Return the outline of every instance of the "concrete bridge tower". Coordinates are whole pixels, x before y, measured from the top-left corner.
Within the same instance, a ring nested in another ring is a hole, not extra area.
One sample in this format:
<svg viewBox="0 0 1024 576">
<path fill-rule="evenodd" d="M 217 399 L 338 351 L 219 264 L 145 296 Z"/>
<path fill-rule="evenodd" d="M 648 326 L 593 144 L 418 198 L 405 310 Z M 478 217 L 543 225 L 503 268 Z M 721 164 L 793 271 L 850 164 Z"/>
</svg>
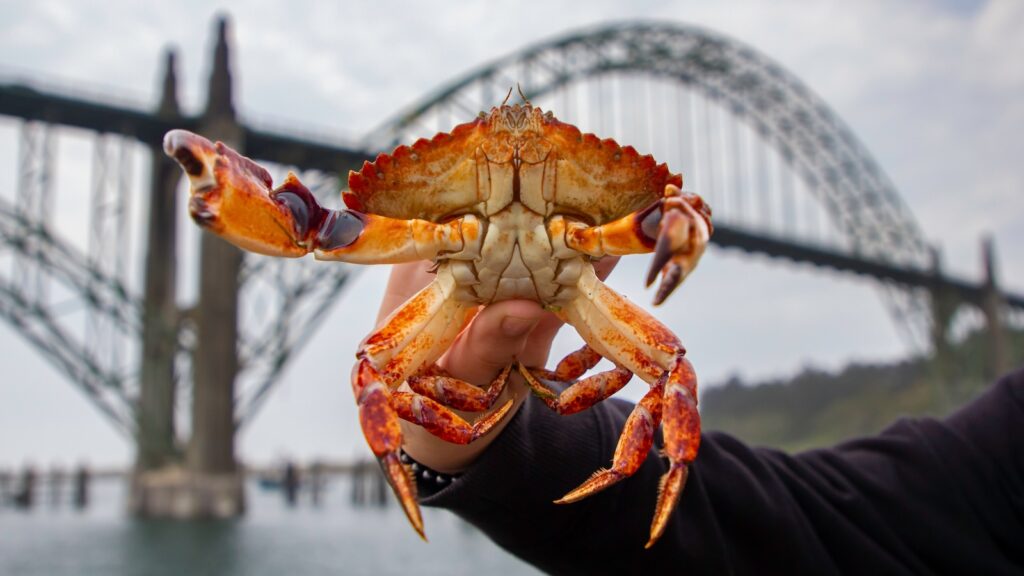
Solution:
<svg viewBox="0 0 1024 576">
<path fill-rule="evenodd" d="M 242 261 L 241 251 L 211 234 L 203 233 L 200 246 L 199 299 L 194 308 L 179 315 L 175 305 L 176 252 L 175 223 L 178 169 L 168 172 L 163 154 L 155 154 L 147 260 L 146 313 L 150 319 L 144 339 L 143 377 L 140 410 L 138 463 L 131 504 L 134 513 L 145 516 L 189 518 L 235 516 L 245 511 L 243 477 L 235 457 L 235 382 L 239 369 L 237 346 L 239 277 Z M 207 103 L 198 130 L 211 139 L 222 141 L 236 149 L 244 151 L 243 131 L 237 121 L 233 102 L 226 18 L 217 21 L 217 39 L 208 88 Z M 174 398 L 173 370 L 180 315 L 194 324 L 197 343 L 192 360 L 193 402 L 191 416 L 191 437 L 186 446 L 182 466 L 174 444 L 173 414 Z M 174 89 L 173 57 L 169 57 L 167 78 L 160 113 L 169 117 L 179 115 Z"/>
</svg>

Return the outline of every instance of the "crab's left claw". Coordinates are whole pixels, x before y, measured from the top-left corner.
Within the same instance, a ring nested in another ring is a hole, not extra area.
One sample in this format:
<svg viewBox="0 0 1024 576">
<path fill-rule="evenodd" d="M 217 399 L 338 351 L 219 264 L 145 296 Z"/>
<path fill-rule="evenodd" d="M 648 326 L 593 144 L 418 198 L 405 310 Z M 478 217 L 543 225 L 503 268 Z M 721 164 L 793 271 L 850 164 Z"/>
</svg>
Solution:
<svg viewBox="0 0 1024 576">
<path fill-rule="evenodd" d="M 661 271 L 662 280 L 657 290 L 654 300 L 655 305 L 661 304 L 696 266 L 713 231 L 710 208 L 699 195 L 681 192 L 679 188 L 671 184 L 666 187 L 665 196 L 659 204 L 661 218 L 658 224 L 654 256 L 646 278 L 646 286 L 650 286 Z"/>
<path fill-rule="evenodd" d="M 329 213 L 318 204 L 312 193 L 291 174 L 274 190 L 269 172 L 256 163 L 220 142 L 215 143 L 199 135 L 183 130 L 172 130 L 165 135 L 164 151 L 181 165 L 192 184 L 188 211 L 197 224 L 242 248 L 263 254 L 290 257 L 303 256 L 311 250 L 314 240 Z M 355 236 L 363 226 L 350 218 L 344 222 L 348 236 Z"/>
</svg>

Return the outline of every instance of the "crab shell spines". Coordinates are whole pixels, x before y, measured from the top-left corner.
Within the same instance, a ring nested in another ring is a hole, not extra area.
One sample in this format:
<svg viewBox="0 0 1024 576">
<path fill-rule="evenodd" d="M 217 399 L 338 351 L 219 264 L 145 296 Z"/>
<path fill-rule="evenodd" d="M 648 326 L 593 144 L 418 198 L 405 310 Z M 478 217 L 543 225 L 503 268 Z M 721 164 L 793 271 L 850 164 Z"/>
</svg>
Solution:
<svg viewBox="0 0 1024 576">
<path fill-rule="evenodd" d="M 494 168 L 518 162 L 530 166 L 542 166 L 554 183 L 545 217 L 560 213 L 581 215 L 592 224 L 608 222 L 645 207 L 661 198 L 667 184 L 682 186 L 681 175 L 670 173 L 665 164 L 659 164 L 649 155 L 641 155 L 631 146 L 621 146 L 613 139 L 600 139 L 533 107 L 519 107 L 518 115 L 500 113 L 516 107 L 504 106 L 472 121 L 457 126 L 449 133 L 439 133 L 429 140 L 421 139 L 410 145 L 399 146 L 390 154 L 381 154 L 349 175 L 349 191 L 344 194 L 345 203 L 350 208 L 396 218 L 417 218 L 438 222 L 454 214 L 480 211 L 492 194 L 494 182 L 488 175 Z"/>
</svg>

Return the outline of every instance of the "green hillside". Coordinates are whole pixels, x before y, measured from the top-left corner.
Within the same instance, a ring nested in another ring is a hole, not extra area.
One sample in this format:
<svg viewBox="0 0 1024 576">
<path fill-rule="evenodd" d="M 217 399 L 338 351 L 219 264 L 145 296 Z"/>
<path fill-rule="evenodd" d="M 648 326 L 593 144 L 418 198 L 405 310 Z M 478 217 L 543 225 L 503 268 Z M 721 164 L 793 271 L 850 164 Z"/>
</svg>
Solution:
<svg viewBox="0 0 1024 576">
<path fill-rule="evenodd" d="M 992 382 L 985 374 L 985 339 L 979 334 L 974 334 L 955 347 L 952 373 L 942 378 L 931 359 L 918 358 L 887 365 L 852 364 L 835 374 L 809 368 L 792 379 L 757 383 L 745 383 L 735 379 L 723 386 L 708 388 L 701 398 L 701 414 L 704 430 L 723 430 L 752 444 L 771 446 L 793 451 L 829 445 L 851 437 L 876 433 L 901 416 L 944 415 L 975 396 Z M 1024 365 L 1024 332 L 1014 332 L 1009 337 L 1012 365 Z"/>
</svg>

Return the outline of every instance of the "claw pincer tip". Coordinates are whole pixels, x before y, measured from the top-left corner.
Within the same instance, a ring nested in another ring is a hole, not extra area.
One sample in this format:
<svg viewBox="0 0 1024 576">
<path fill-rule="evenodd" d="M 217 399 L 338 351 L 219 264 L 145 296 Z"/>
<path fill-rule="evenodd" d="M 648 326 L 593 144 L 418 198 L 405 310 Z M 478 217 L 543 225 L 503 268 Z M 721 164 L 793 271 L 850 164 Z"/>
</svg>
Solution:
<svg viewBox="0 0 1024 576">
<path fill-rule="evenodd" d="M 178 162 L 189 176 L 200 176 L 206 167 L 196 154 L 196 150 L 203 147 L 212 148 L 212 144 L 206 139 L 185 130 L 175 129 L 166 134 L 163 141 L 163 148 L 166 154 Z"/>
</svg>

